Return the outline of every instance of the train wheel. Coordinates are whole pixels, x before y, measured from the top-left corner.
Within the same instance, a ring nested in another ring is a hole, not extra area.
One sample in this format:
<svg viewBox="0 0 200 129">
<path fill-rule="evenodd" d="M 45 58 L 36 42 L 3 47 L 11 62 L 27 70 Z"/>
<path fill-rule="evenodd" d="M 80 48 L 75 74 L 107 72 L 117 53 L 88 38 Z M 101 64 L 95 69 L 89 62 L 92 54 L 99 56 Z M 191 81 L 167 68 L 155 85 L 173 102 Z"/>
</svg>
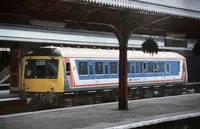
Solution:
<svg viewBox="0 0 200 129">
<path fill-rule="evenodd" d="M 64 96 L 60 96 L 58 97 L 57 98 L 57 105 L 61 108 L 67 107 L 68 104 L 69 106 L 69 102 L 71 104 L 72 103 L 70 99 L 66 99 Z"/>
<path fill-rule="evenodd" d="M 32 98 L 27 98 L 26 101 L 26 107 L 27 111 L 32 111 L 32 112 L 36 110 L 36 103 L 34 99 Z"/>
<path fill-rule="evenodd" d="M 191 94 L 195 94 L 195 89 L 192 89 L 190 90 Z"/>
</svg>

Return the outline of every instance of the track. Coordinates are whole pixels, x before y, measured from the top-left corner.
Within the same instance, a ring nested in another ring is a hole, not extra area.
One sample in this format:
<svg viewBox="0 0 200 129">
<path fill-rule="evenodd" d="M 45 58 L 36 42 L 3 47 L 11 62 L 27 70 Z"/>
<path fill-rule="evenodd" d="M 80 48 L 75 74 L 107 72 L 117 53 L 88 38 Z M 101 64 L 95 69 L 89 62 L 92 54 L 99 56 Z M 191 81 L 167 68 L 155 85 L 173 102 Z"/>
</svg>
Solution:
<svg viewBox="0 0 200 129">
<path fill-rule="evenodd" d="M 25 101 L 22 101 L 18 99 L 20 98 L 3 99 L 4 98 L 0 99 L 0 115 L 10 114 L 17 113 L 25 112 L 30 111 L 29 106 L 26 105 Z M 69 95 L 73 99 L 66 99 L 65 104 L 61 106 L 63 107 L 71 107 L 85 105 L 101 103 L 111 102 L 115 102 L 117 100 L 106 100 L 102 101 L 97 98 L 92 97 L 92 96 L 97 93 L 90 93 L 90 95 L 88 96 L 82 95 L 77 97 L 73 97 L 73 95 Z M 190 83 L 190 87 L 191 85 L 194 89 L 195 88 L 196 93 L 200 93 L 200 87 L 199 83 Z M 38 110 L 42 110 L 51 109 L 60 108 L 57 106 L 47 106 L 44 108 L 36 109 Z M 133 98 L 136 99 L 145 99 L 143 98 Z M 81 98 L 81 100 L 78 99 Z M 187 92 L 186 94 L 188 94 Z M 83 100 L 85 101 L 82 101 Z"/>
<path fill-rule="evenodd" d="M 17 113 L 25 112 L 26 111 L 25 106 L 26 108 L 25 103 L 25 102 L 18 99 L 19 100 L 15 99 L 17 100 L 4 100 L 3 102 L 1 98 L 0 105 L 0 115 L 10 114 Z"/>
</svg>

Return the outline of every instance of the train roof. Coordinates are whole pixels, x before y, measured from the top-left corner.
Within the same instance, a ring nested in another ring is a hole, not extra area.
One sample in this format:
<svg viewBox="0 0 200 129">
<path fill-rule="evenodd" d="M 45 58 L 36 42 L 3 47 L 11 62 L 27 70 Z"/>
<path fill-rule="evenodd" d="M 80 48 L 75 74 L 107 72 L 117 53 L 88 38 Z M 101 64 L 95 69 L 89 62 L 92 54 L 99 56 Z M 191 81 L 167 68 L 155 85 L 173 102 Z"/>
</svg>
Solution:
<svg viewBox="0 0 200 129">
<path fill-rule="evenodd" d="M 119 57 L 119 50 L 100 49 L 82 48 L 75 48 L 65 47 L 61 47 L 45 46 L 47 47 L 42 47 L 33 51 L 31 54 L 28 55 L 33 56 L 59 56 L 66 57 L 83 58 L 114 58 L 118 59 Z M 146 53 L 145 53 L 142 51 L 127 50 L 129 51 L 127 52 L 128 58 L 132 58 L 151 59 L 157 58 L 172 59 L 185 59 L 183 56 L 177 53 L 173 52 L 159 52 L 156 54 L 150 55 L 152 54 Z"/>
</svg>

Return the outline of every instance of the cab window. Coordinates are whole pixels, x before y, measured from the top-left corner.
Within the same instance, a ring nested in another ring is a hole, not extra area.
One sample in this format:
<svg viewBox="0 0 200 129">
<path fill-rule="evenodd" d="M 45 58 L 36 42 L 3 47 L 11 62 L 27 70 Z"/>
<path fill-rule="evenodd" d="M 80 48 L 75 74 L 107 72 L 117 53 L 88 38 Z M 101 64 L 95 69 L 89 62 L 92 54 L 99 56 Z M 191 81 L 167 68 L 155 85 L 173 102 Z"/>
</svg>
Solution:
<svg viewBox="0 0 200 129">
<path fill-rule="evenodd" d="M 25 61 L 25 69 L 24 78 L 42 78 L 57 79 L 58 73 L 58 60 L 56 59 L 29 59 Z"/>
</svg>

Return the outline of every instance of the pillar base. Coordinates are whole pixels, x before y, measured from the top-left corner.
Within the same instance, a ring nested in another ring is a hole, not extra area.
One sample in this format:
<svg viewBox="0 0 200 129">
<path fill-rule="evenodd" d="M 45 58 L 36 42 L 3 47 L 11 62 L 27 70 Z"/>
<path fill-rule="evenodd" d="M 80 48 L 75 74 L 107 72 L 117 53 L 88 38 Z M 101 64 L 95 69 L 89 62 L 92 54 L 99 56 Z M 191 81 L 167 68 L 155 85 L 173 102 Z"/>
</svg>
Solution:
<svg viewBox="0 0 200 129">
<path fill-rule="evenodd" d="M 128 110 L 128 101 L 126 100 L 119 100 L 118 105 L 119 110 Z"/>
</svg>

